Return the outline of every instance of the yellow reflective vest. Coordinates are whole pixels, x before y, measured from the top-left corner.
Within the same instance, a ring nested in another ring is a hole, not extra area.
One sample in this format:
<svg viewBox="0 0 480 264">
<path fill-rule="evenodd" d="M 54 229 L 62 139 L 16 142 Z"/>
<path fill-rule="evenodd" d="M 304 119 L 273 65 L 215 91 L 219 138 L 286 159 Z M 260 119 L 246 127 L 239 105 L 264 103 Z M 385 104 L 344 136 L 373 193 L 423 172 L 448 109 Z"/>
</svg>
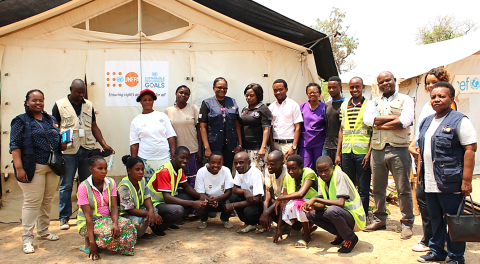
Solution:
<svg viewBox="0 0 480 264">
<path fill-rule="evenodd" d="M 92 187 L 89 182 L 90 181 L 86 180 L 82 182 L 84 183 L 86 187 L 87 195 L 92 214 L 93 221 L 95 221 L 103 216 L 98 213 L 98 209 L 97 202 L 94 195 Z M 81 207 L 78 209 L 77 218 L 77 228 L 79 232 L 86 224 L 86 219 L 85 215 Z M 106 179 L 108 183 L 107 188 L 109 200 L 109 209 L 111 212 L 111 194 L 114 187 L 114 180 L 108 177 L 104 178 Z M 90 179 L 93 176 L 89 176 Z M 77 194 L 77 200 L 78 198 L 78 192 Z"/>
<path fill-rule="evenodd" d="M 347 114 L 347 110 L 350 100 L 343 102 L 341 106 L 342 114 L 342 121 L 344 125 L 343 128 L 342 153 L 349 153 L 353 152 L 355 154 L 367 154 L 369 150 L 370 137 L 370 127 L 366 126 L 363 121 L 363 117 L 367 104 L 368 100 L 365 99 L 355 121 L 355 125 L 353 127 L 350 123 L 349 115 Z"/>
<path fill-rule="evenodd" d="M 292 177 L 287 173 L 284 178 L 284 182 L 286 187 L 287 193 L 288 194 L 290 194 L 296 192 L 295 183 L 295 179 Z M 311 186 L 303 198 L 308 199 L 318 196 L 318 192 L 314 188 L 314 186 Z M 300 186 L 303 186 L 306 176 L 313 173 L 316 178 L 317 176 L 313 170 L 309 168 L 305 168 L 304 167 Z"/>
<path fill-rule="evenodd" d="M 132 183 L 128 177 L 129 176 L 125 176 L 119 184 L 117 188 L 118 191 L 122 185 L 123 185 L 127 186 L 129 190 L 134 201 L 135 207 L 135 209 L 139 209 L 142 204 L 143 206 L 144 200 L 145 178 L 141 178 L 143 179 L 139 182 L 139 185 L 141 197 L 138 197 L 138 193 Z M 125 211 L 120 211 L 120 215 L 123 215 L 128 213 Z"/>
<path fill-rule="evenodd" d="M 162 166 L 156 171 L 155 172 L 149 181 L 147 185 L 150 191 L 153 204 L 153 206 L 155 206 L 161 203 L 165 203 L 165 201 L 162 192 L 158 191 L 153 187 L 153 183 L 156 179 L 157 175 L 161 170 L 166 169 L 168 170 L 171 177 L 171 195 L 173 196 L 175 195 L 181 178 L 183 174 L 183 169 L 179 169 L 177 173 L 177 180 L 175 183 L 175 176 L 174 169 L 171 163 L 171 161 L 169 161 Z"/>
<path fill-rule="evenodd" d="M 353 201 L 345 200 L 344 208 L 350 212 L 354 218 L 355 222 L 354 232 L 358 231 L 363 230 L 366 224 L 366 218 L 365 214 L 360 197 L 355 187 L 347 175 L 343 173 L 343 175 L 350 185 L 355 194 L 355 197 L 353 197 Z M 319 177 L 319 190 L 323 196 L 324 199 L 333 200 L 338 200 L 336 193 L 337 189 L 337 173 L 342 172 L 340 166 L 335 166 L 335 168 L 331 178 L 330 183 L 327 190 L 324 181 Z M 349 198 L 352 199 L 352 197 Z"/>
</svg>

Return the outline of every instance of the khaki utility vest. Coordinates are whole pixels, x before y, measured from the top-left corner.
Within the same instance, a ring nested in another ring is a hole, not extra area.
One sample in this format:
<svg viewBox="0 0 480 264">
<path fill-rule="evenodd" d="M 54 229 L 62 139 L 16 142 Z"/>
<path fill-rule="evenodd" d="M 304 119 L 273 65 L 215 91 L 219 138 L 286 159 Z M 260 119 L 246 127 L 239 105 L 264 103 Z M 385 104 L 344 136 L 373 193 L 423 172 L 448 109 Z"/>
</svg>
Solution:
<svg viewBox="0 0 480 264">
<path fill-rule="evenodd" d="M 60 134 L 67 130 L 71 128 L 73 131 L 72 139 L 73 138 L 72 142 L 68 143 L 66 150 L 62 151 L 63 154 L 76 154 L 80 146 L 84 147 L 86 149 L 94 149 L 96 140 L 93 135 L 92 130 L 93 105 L 91 101 L 85 99 L 85 103 L 82 104 L 82 110 L 80 116 L 77 116 L 75 111 L 70 101 L 66 97 L 57 101 L 56 102 L 61 117 L 60 128 Z M 85 137 L 79 137 L 79 129 L 84 129 L 85 133 Z"/>
<path fill-rule="evenodd" d="M 396 130 L 377 130 L 374 126 L 372 137 L 372 148 L 376 150 L 380 150 L 384 149 L 386 143 L 388 143 L 394 147 L 408 147 L 409 143 L 410 128 L 404 128 Z M 374 110 L 377 114 L 382 115 L 391 115 L 400 116 L 402 112 L 405 100 L 407 99 L 407 95 L 401 94 L 396 92 L 391 101 L 392 102 L 385 102 L 381 96 L 374 99 Z M 387 103 L 389 108 L 385 109 L 385 108 Z"/>
</svg>

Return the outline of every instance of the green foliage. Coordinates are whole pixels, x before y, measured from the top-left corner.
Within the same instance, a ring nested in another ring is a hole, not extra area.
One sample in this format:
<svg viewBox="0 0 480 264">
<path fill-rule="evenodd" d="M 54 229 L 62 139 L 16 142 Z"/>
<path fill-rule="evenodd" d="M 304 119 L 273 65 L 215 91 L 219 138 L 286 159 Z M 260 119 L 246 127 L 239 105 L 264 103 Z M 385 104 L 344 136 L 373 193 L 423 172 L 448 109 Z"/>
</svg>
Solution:
<svg viewBox="0 0 480 264">
<path fill-rule="evenodd" d="M 324 20 L 316 19 L 317 25 L 311 27 L 327 35 L 331 35 L 337 32 L 341 34 L 330 37 L 330 40 L 335 61 L 339 73 L 346 72 L 355 68 L 355 62 L 351 60 L 347 61 L 347 57 L 354 53 L 355 49 L 357 49 L 359 44 L 358 39 L 353 36 L 351 38 L 346 34 L 350 26 L 343 26 L 343 20 L 346 16 L 346 12 L 340 12 L 339 8 L 333 7 L 328 20 Z"/>
<path fill-rule="evenodd" d="M 428 22 L 427 26 L 419 28 L 416 35 L 416 43 L 420 45 L 433 43 L 451 39 L 462 36 L 475 31 L 478 28 L 477 23 L 470 19 L 468 19 L 461 21 L 456 20 L 455 16 L 451 15 L 447 15 L 443 16 L 438 16 Z"/>
</svg>

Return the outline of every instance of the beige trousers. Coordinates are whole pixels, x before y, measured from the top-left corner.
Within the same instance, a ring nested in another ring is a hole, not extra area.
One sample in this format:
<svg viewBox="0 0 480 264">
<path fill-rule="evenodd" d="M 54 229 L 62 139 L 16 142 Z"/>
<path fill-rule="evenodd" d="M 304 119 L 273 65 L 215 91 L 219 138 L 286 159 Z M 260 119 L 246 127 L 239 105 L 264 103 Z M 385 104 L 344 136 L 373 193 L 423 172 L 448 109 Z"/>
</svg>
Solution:
<svg viewBox="0 0 480 264">
<path fill-rule="evenodd" d="M 31 182 L 27 183 L 19 182 L 19 186 L 23 190 L 24 198 L 22 212 L 22 225 L 24 230 L 23 232 L 22 239 L 23 243 L 34 243 L 34 237 L 33 230 L 36 222 L 37 228 L 37 235 L 42 236 L 50 233 L 48 230 L 50 223 L 50 219 L 49 215 L 51 210 L 51 206 L 53 198 L 59 184 L 60 177 L 51 170 L 48 165 L 44 165 L 36 164 L 35 174 Z"/>
<path fill-rule="evenodd" d="M 283 154 L 285 155 L 288 150 L 292 148 L 293 143 L 280 143 L 274 142 L 274 145 L 276 149 L 282 151 Z"/>
</svg>

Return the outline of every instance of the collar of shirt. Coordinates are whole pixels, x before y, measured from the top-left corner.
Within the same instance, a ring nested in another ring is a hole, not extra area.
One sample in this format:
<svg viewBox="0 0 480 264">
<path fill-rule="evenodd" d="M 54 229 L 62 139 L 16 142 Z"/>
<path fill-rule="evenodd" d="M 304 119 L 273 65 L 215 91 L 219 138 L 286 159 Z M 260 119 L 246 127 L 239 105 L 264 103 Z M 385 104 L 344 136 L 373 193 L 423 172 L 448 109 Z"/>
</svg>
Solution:
<svg viewBox="0 0 480 264">
<path fill-rule="evenodd" d="M 385 97 L 385 96 L 382 92 L 382 99 L 387 101 L 388 102 L 392 100 L 395 95 L 396 95 L 397 91 L 396 91 L 389 97 Z"/>
<path fill-rule="evenodd" d="M 245 107 L 243 111 L 252 111 L 259 108 L 264 105 L 262 102 L 258 103 L 254 108 L 251 109 L 250 110 L 248 106 Z"/>
<path fill-rule="evenodd" d="M 106 178 L 104 179 L 103 190 L 101 193 L 98 189 L 97 189 L 93 183 L 92 178 L 93 176 L 87 178 L 88 183 L 92 186 L 92 190 L 93 189 L 100 193 L 101 201 L 101 206 L 104 206 L 104 202 L 103 191 L 105 191 L 108 187 L 108 183 Z"/>
<path fill-rule="evenodd" d="M 348 106 L 350 107 L 351 106 L 357 107 L 358 106 L 362 106 L 363 103 L 365 99 L 362 95 L 362 99 L 360 100 L 358 104 L 356 104 L 353 102 L 353 98 L 350 99 L 349 102 Z"/>
<path fill-rule="evenodd" d="M 68 93 L 67 98 L 72 105 L 79 105 L 77 104 L 72 103 L 72 102 L 69 97 L 71 95 L 69 94 Z M 80 104 L 82 104 L 86 103 L 85 99 L 82 99 Z"/>
<path fill-rule="evenodd" d="M 285 100 L 284 99 L 282 103 L 280 103 L 282 104 L 278 103 L 278 99 L 275 101 L 277 105 L 283 105 L 287 103 L 287 100 L 290 98 L 286 97 Z"/>
<path fill-rule="evenodd" d="M 343 98 L 336 100 L 332 100 L 332 102 L 343 102 L 345 99 L 345 97 L 341 97 Z"/>
<path fill-rule="evenodd" d="M 243 174 L 241 175 L 247 175 L 251 172 L 254 167 L 256 167 L 256 164 L 253 162 L 251 162 L 249 170 L 247 171 Z M 239 172 L 238 174 L 240 174 Z"/>
</svg>

